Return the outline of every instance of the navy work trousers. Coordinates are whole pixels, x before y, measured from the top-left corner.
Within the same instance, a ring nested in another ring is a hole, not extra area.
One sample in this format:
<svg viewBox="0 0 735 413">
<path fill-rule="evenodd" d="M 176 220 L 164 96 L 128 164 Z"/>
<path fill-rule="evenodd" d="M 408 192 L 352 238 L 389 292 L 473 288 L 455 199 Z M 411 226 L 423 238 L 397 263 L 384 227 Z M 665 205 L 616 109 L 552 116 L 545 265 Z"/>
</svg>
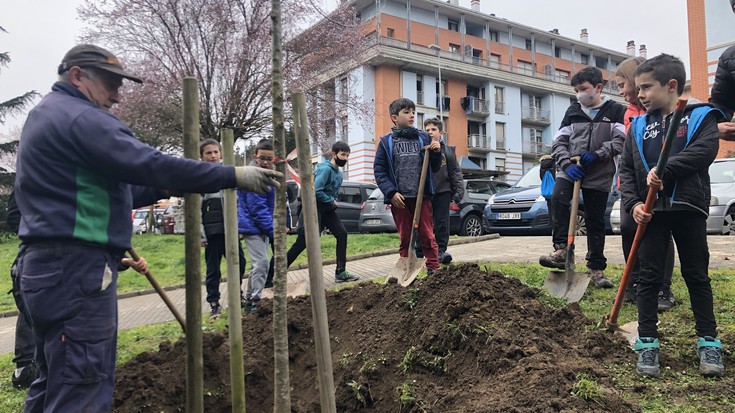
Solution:
<svg viewBox="0 0 735 413">
<path fill-rule="evenodd" d="M 24 246 L 18 265 L 21 293 L 33 326 L 36 348 L 37 375 L 27 394 L 25 413 L 74 412 L 106 412 L 110 410 L 113 396 L 115 368 L 118 315 L 117 310 L 117 285 L 119 257 L 107 249 L 70 242 L 50 242 Z"/>
</svg>

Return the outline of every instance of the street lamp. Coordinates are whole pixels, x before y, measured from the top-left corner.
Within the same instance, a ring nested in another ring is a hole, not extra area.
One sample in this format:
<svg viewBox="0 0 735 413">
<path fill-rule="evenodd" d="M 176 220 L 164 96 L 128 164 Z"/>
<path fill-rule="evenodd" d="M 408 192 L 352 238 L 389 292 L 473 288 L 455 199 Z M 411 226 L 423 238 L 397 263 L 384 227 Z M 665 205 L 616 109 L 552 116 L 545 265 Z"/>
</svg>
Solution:
<svg viewBox="0 0 735 413">
<path fill-rule="evenodd" d="M 442 49 L 438 44 L 432 44 L 428 46 L 431 50 L 435 50 L 437 54 L 438 75 L 439 89 L 439 99 L 440 119 L 443 123 L 443 85 L 442 83 L 441 72 L 440 53 Z"/>
</svg>

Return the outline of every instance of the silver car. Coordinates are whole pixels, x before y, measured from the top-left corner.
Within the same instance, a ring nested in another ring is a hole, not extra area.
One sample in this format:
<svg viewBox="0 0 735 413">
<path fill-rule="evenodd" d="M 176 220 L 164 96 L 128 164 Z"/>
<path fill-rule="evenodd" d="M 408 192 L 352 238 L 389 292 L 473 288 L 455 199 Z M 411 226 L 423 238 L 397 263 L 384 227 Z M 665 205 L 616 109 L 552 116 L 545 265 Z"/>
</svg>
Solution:
<svg viewBox="0 0 735 413">
<path fill-rule="evenodd" d="M 707 220 L 707 233 L 712 234 L 735 235 L 735 158 L 724 158 L 722 159 L 716 159 L 709 169 L 710 180 L 711 184 L 711 195 L 709 211 L 709 216 Z"/>
<path fill-rule="evenodd" d="M 370 195 L 368 199 L 361 206 L 359 222 L 359 231 L 363 233 L 376 232 L 395 232 L 397 231 L 391 211 L 391 204 L 384 204 L 384 196 L 379 189 L 375 189 Z"/>
</svg>

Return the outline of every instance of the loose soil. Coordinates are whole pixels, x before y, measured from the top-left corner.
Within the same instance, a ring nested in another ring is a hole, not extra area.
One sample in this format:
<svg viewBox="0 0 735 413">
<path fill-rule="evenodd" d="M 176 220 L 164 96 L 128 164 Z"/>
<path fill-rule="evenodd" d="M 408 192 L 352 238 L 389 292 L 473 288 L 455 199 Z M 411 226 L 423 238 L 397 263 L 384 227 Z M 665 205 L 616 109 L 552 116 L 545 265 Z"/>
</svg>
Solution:
<svg viewBox="0 0 735 413">
<path fill-rule="evenodd" d="M 337 407 L 338 412 L 619 412 L 640 411 L 639 406 L 620 397 L 605 366 L 616 363 L 631 362 L 634 357 L 623 340 L 589 327 L 595 323 L 582 314 L 577 305 L 557 310 L 538 300 L 538 291 L 499 273 L 487 273 L 471 263 L 448 267 L 406 289 L 396 284 L 380 285 L 364 282 L 350 289 L 327 293 L 327 301 Z M 183 412 L 185 404 L 185 346 L 183 341 L 161 343 L 159 351 L 142 353 L 118 369 L 113 412 Z M 310 296 L 290 299 L 288 306 L 291 398 L 293 412 L 320 412 Z M 264 300 L 256 313 L 246 315 L 243 321 L 246 381 L 246 404 L 248 412 L 269 412 L 273 410 L 273 355 L 271 302 Z M 204 334 L 204 411 L 209 413 L 230 412 L 228 342 L 226 334 Z M 602 394 L 586 399 L 571 394 L 583 373 L 598 386 Z"/>
</svg>

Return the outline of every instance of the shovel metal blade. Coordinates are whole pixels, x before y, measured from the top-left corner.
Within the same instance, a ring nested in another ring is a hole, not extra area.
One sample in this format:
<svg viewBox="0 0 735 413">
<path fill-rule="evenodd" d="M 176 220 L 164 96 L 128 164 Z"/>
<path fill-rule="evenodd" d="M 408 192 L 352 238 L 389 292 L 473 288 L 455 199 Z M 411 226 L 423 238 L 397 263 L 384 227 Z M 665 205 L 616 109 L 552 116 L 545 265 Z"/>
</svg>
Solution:
<svg viewBox="0 0 735 413">
<path fill-rule="evenodd" d="M 585 274 L 581 274 L 574 272 L 550 271 L 544 283 L 544 287 L 554 297 L 566 299 L 570 302 L 578 302 L 583 296 L 591 279 Z"/>
<path fill-rule="evenodd" d="M 415 279 L 425 264 L 425 259 L 416 257 L 415 253 L 410 247 L 409 256 L 407 257 L 400 257 L 396 264 L 388 276 L 388 279 L 392 278 L 396 278 L 401 286 L 406 287 L 410 285 Z"/>
</svg>

